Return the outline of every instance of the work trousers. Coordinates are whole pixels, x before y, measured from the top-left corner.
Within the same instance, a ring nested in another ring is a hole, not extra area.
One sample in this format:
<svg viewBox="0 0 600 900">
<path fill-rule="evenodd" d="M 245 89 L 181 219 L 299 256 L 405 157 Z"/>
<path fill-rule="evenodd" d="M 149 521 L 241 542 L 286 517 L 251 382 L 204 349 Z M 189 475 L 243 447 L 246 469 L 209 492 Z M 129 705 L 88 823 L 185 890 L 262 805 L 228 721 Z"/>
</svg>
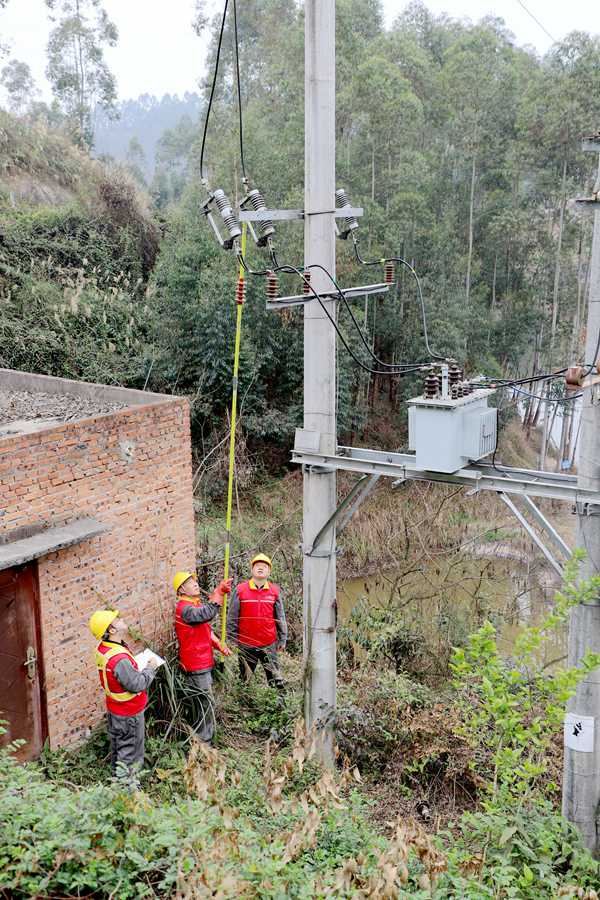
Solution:
<svg viewBox="0 0 600 900">
<path fill-rule="evenodd" d="M 193 724 L 194 731 L 200 740 L 208 743 L 212 742 L 215 731 L 215 707 L 212 686 L 212 670 L 185 673 L 190 696 L 193 698 L 195 711 L 195 720 Z"/>
<path fill-rule="evenodd" d="M 113 776 L 124 779 L 135 778 L 144 765 L 144 750 L 145 732 L 144 711 L 128 717 L 107 712 L 108 731 L 111 749 L 111 765 Z"/>
<path fill-rule="evenodd" d="M 279 665 L 278 656 L 274 646 L 261 648 L 244 646 L 239 645 L 239 664 L 240 678 L 245 681 L 254 673 L 259 662 L 263 666 L 268 684 L 275 687 L 279 690 L 284 690 L 284 684 Z"/>
</svg>

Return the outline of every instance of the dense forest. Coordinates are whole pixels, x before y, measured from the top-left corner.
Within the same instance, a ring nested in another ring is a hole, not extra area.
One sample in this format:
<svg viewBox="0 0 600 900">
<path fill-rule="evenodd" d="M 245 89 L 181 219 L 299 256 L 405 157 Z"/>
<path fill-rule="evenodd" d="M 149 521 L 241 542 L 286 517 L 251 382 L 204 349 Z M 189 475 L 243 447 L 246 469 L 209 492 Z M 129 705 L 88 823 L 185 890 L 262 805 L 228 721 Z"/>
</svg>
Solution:
<svg viewBox="0 0 600 900">
<path fill-rule="evenodd" d="M 250 277 L 243 323 L 234 551 L 273 545 L 288 606 L 290 639 L 284 670 L 289 689 L 283 704 L 260 682 L 244 693 L 227 667 L 218 685 L 219 733 L 216 751 L 189 742 L 181 682 L 162 674 L 151 702 L 145 790 L 131 797 L 106 786 L 107 734 L 101 730 L 77 753 L 51 752 L 24 768 L 0 749 L 0 897 L 341 897 L 536 900 L 575 897 L 598 900 L 599 866 L 559 812 L 563 705 L 583 673 L 547 666 L 546 651 L 574 605 L 599 586 L 580 584 L 574 562 L 548 616 L 520 630 L 506 654 L 500 632 L 525 590 L 516 584 L 521 563 L 532 580 L 536 562 L 487 498 L 474 500 L 441 485 L 378 491 L 347 530 L 339 570 L 348 578 L 387 567 L 392 576 L 358 600 L 339 622 L 338 771 L 322 772 L 298 717 L 302 707 L 300 477 L 288 464 L 294 428 L 302 423 L 302 313 L 267 310 L 264 277 Z M 600 38 L 574 31 L 542 56 L 519 46 L 500 18 L 488 17 L 475 24 L 432 14 L 420 0 L 411 1 L 386 29 L 379 0 L 337 0 L 337 183 L 364 210 L 358 237 L 363 257 L 400 254 L 419 273 L 432 349 L 457 359 L 469 375 L 527 376 L 582 359 L 593 224 L 568 202 L 592 190 L 597 161 L 581 151 L 581 138 L 600 129 Z M 237 261 L 218 246 L 202 212 L 201 145 L 221 21 L 207 21 L 200 2 L 195 30 L 210 32 L 205 76 L 197 95 L 121 101 L 101 51 L 119 38 L 98 0 L 76 0 L 87 16 L 85 30 L 73 14 L 75 0 L 48 0 L 56 15 L 49 47 L 50 105 L 37 102 L 26 63 L 7 59 L 0 75 L 9 101 L 0 114 L 0 366 L 187 395 L 191 404 L 199 553 L 205 562 L 221 559 Z M 301 207 L 303 200 L 304 126 L 304 19 L 296 0 L 246 0 L 238 10 L 245 168 L 271 207 Z M 338 439 L 402 450 L 406 445 L 405 399 L 421 391 L 420 377 L 395 379 L 363 373 L 340 347 L 338 351 Z M 352 306 L 367 345 L 389 364 L 427 358 L 416 280 L 399 268 L 393 293 Z M 205 151 L 209 182 L 238 202 L 243 195 L 231 20 L 227 22 Z M 547 455 L 539 433 L 545 405 L 533 398 L 514 422 L 515 398 L 503 397 L 501 459 L 525 463 Z M 297 223 L 281 223 L 275 237 L 279 261 L 303 264 L 302 232 Z M 338 241 L 337 274 L 344 287 L 367 281 L 349 242 Z M 548 466 L 572 456 L 576 434 L 569 406 L 555 406 L 563 425 Z M 85 84 L 62 51 L 85 36 L 89 53 Z M 369 358 L 344 311 L 339 325 L 360 360 Z M 281 292 L 299 292 L 298 278 L 281 276 Z M 464 560 L 468 541 L 481 548 L 481 558 Z M 259 269 L 268 259 L 254 247 L 249 256 Z M 172 660 L 169 641 L 155 646 Z"/>
<path fill-rule="evenodd" d="M 600 41 L 580 32 L 571 34 L 542 59 L 519 47 L 500 19 L 487 18 L 474 25 L 431 15 L 420 2 L 411 3 L 387 31 L 376 0 L 339 1 L 337 12 L 337 178 L 355 204 L 366 207 L 360 232 L 363 254 L 400 253 L 417 269 L 422 281 L 432 348 L 455 357 L 472 373 L 523 375 L 577 359 L 583 348 L 585 291 L 589 269 L 591 221 L 572 212 L 568 200 L 591 189 L 595 161 L 580 151 L 581 135 L 596 130 L 599 117 Z M 203 221 L 198 173 L 202 118 L 187 117 L 160 137 L 153 195 L 160 209 L 163 238 L 156 266 L 144 273 L 143 289 L 152 300 L 136 345 L 139 365 L 130 359 L 127 370 L 143 371 L 148 355 L 153 361 L 150 383 L 164 390 L 176 389 L 203 396 L 195 408 L 196 425 L 206 441 L 222 422 L 228 399 L 233 287 L 236 267 L 216 246 Z M 300 205 L 303 179 L 303 12 L 292 2 L 256 2 L 244 4 L 239 16 L 246 167 L 272 206 Z M 246 333 L 261 332 L 260 354 L 247 341 L 242 373 L 245 402 L 243 426 L 254 438 L 286 443 L 299 419 L 301 315 L 292 313 L 282 319 L 263 310 L 264 282 L 250 282 Z M 358 306 L 355 312 L 378 355 L 389 362 L 424 358 L 422 330 L 413 279 L 399 272 L 397 298 Z M 235 198 L 242 194 L 233 75 L 232 28 L 226 30 L 206 153 L 211 182 Z M 367 377 L 340 353 L 340 426 L 343 432 L 361 433 L 372 414 L 401 416 L 401 400 L 415 390 L 415 384 Z M 297 226 L 279 227 L 278 249 L 281 260 L 297 263 L 303 255 Z M 351 284 L 362 277 L 348 245 L 339 243 L 339 280 Z M 133 175 L 149 161 L 141 131 L 125 165 Z M 121 105 L 123 135 L 142 114 L 139 104 Z M 24 165 L 5 148 L 4 172 Z M 25 364 L 14 348 L 4 347 L 5 362 Z M 27 259 L 28 279 L 45 259 Z M 182 362 L 178 350 L 184 335 L 191 348 Z M 24 109 L 18 127 L 40 114 Z M 208 66 L 214 61 L 216 30 Z M 281 327 L 285 335 L 285 353 L 281 353 Z"/>
</svg>

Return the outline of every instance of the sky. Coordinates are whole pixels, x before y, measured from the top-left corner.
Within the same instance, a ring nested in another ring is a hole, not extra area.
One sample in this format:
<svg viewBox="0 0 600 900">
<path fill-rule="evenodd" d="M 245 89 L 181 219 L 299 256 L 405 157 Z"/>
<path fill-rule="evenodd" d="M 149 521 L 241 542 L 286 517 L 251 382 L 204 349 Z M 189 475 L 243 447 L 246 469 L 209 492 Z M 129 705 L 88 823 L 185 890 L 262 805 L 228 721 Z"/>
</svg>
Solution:
<svg viewBox="0 0 600 900">
<path fill-rule="evenodd" d="M 160 96 L 165 93 L 180 94 L 196 90 L 204 66 L 205 42 L 193 33 L 191 24 L 195 0 L 103 0 L 104 7 L 120 32 L 118 48 L 106 50 L 106 60 L 117 78 L 120 99 L 135 98 L 144 92 Z M 435 15 L 444 12 L 455 18 L 467 18 L 474 22 L 489 14 L 503 18 L 520 45 L 532 45 L 542 55 L 552 44 L 551 36 L 558 41 L 574 29 L 600 34 L 600 3 L 588 0 L 570 0 L 569 4 L 557 0 L 426 0 L 426 5 Z M 44 99 L 49 99 L 49 89 L 44 77 L 45 51 L 50 25 L 44 0 L 9 0 L 7 8 L 0 12 L 0 42 L 8 44 L 11 56 L 28 63 Z M 390 24 L 407 4 L 408 0 L 383 0 L 386 23 Z M 208 0 L 208 9 L 221 9 L 222 1 Z"/>
</svg>

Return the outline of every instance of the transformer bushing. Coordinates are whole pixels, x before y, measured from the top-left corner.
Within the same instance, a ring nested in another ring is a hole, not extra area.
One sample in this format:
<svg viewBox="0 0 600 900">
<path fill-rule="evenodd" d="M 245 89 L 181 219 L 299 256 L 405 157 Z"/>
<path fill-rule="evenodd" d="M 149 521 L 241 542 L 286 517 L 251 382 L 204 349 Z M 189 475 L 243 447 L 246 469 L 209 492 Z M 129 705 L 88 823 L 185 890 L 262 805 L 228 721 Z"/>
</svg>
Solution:
<svg viewBox="0 0 600 900">
<path fill-rule="evenodd" d="M 432 372 L 431 372 L 425 377 L 424 388 L 424 396 L 429 399 L 437 397 L 439 394 L 439 376 Z"/>
</svg>

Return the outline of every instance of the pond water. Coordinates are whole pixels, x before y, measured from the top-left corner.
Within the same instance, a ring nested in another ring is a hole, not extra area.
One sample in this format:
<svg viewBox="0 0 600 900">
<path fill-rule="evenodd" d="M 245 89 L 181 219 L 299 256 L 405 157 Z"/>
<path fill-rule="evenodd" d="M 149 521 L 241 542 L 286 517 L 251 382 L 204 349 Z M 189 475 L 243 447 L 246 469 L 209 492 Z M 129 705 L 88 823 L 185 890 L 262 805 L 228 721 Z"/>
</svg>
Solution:
<svg viewBox="0 0 600 900">
<path fill-rule="evenodd" d="M 530 565 L 526 556 L 504 545 L 484 544 L 472 556 L 462 553 L 431 558 L 417 566 L 407 563 L 404 568 L 339 583 L 337 599 L 339 624 L 350 624 L 351 631 L 360 631 L 361 621 L 367 621 L 361 610 L 362 603 L 391 613 L 387 621 L 400 619 L 409 633 L 422 637 L 422 643 L 442 657 L 447 657 L 451 646 L 463 643 L 467 635 L 488 619 L 497 627 L 499 652 L 510 658 L 516 636 L 522 626 L 538 624 L 551 610 L 553 598 L 559 584 L 540 563 Z M 567 652 L 567 626 L 540 650 L 540 658 L 543 663 L 563 662 Z M 357 654 L 361 654 L 360 648 L 355 644 Z"/>
</svg>

